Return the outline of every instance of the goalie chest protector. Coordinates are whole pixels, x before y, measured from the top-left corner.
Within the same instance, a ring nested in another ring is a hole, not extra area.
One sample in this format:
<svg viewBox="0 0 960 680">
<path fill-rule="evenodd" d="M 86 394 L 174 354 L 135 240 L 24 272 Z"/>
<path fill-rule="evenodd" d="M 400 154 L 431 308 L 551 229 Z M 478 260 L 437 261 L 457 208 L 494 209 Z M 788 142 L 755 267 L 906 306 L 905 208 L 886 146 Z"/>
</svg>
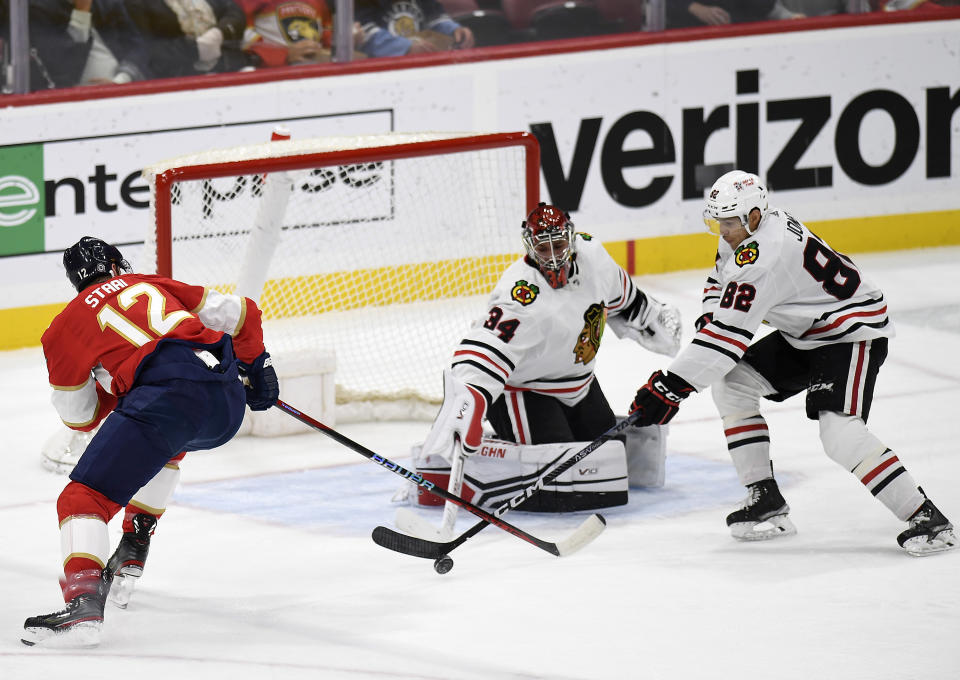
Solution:
<svg viewBox="0 0 960 680">
<path fill-rule="evenodd" d="M 566 460 L 591 442 L 570 442 L 559 444 L 523 445 L 484 437 L 480 449 L 464 461 L 464 476 L 461 497 L 487 510 L 493 510 L 535 482 L 539 476 L 560 461 Z M 628 475 L 624 444 L 616 439 L 606 442 L 582 460 L 568 469 L 516 508 L 531 512 L 563 512 L 598 509 L 626 504 L 628 499 Z M 450 463 L 441 456 L 421 456 L 417 445 L 413 450 L 417 473 L 442 488 L 449 487 Z M 424 506 L 444 505 L 444 500 L 418 488 L 417 504 Z"/>
</svg>

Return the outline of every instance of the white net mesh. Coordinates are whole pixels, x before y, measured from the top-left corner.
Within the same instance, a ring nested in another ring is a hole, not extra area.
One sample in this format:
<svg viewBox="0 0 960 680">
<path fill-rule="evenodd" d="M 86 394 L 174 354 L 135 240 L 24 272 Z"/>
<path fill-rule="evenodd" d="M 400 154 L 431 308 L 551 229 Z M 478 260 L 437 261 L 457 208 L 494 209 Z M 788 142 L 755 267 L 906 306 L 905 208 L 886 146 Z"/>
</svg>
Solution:
<svg viewBox="0 0 960 680">
<path fill-rule="evenodd" d="M 336 354 L 337 420 L 353 419 L 348 404 L 406 400 L 434 406 L 404 414 L 431 417 L 442 397 L 442 370 L 469 324 L 483 311 L 483 300 L 507 266 L 522 253 L 519 227 L 529 204 L 525 180 L 526 151 L 520 145 L 484 150 L 462 151 L 360 164 L 343 164 L 270 174 L 238 175 L 174 182 L 171 191 L 172 277 L 234 293 L 240 278 L 262 267 L 260 305 L 264 313 L 265 342 L 272 353 L 305 349 Z M 290 157 L 325 149 L 368 148 L 384 141 L 382 137 L 275 143 L 196 155 L 147 169 L 148 180 L 171 168 L 200 165 L 222 169 L 224 164 L 269 155 Z M 263 223 L 272 219 L 263 206 L 271 202 L 281 210 L 276 234 L 263 238 Z M 409 134 L 389 138 L 390 144 L 411 142 Z M 264 199 L 276 190 L 282 199 Z"/>
</svg>

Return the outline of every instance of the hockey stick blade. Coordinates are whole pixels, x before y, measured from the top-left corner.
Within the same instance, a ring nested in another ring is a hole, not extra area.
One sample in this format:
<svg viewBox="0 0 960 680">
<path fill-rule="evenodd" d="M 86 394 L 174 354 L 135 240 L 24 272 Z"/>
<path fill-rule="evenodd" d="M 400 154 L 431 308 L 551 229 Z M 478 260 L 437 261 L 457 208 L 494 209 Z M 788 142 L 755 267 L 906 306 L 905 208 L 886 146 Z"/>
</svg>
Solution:
<svg viewBox="0 0 960 680">
<path fill-rule="evenodd" d="M 480 526 L 485 526 L 489 523 L 539 548 L 556 556 L 560 556 L 560 548 L 557 544 L 542 540 L 503 520 L 491 513 L 456 495 L 450 493 L 414 472 L 408 470 L 387 458 L 376 453 L 279 399 L 273 405 L 308 426 L 326 435 L 384 468 L 416 484 L 435 496 L 454 503 L 481 519 Z"/>
<path fill-rule="evenodd" d="M 397 532 L 379 525 L 372 532 L 373 541 L 381 546 L 391 550 L 416 557 L 434 560 L 446 555 L 468 539 L 462 536 L 447 542 L 437 542 Z M 556 543 L 548 543 L 553 549 L 548 551 L 560 557 L 567 556 L 585 547 L 602 533 L 606 526 L 606 522 L 602 515 L 593 514 L 564 539 Z M 472 535 L 480 532 L 476 530 Z"/>
<path fill-rule="evenodd" d="M 467 541 L 488 526 L 488 522 L 480 521 L 461 535 L 450 541 L 442 542 L 411 536 L 380 526 L 373 530 L 373 539 L 378 545 L 402 553 L 424 558 L 434 559 L 447 554 Z M 640 412 L 635 412 L 606 432 L 511 499 L 493 511 L 499 517 L 518 505 L 537 492 L 544 486 L 628 427 L 633 425 L 640 416 Z M 570 554 L 581 548 L 598 536 L 605 528 L 605 521 L 601 515 L 593 515 L 557 546 L 559 556 L 561 548 L 566 550 L 565 554 Z M 417 532 L 421 536 L 426 534 Z"/>
</svg>

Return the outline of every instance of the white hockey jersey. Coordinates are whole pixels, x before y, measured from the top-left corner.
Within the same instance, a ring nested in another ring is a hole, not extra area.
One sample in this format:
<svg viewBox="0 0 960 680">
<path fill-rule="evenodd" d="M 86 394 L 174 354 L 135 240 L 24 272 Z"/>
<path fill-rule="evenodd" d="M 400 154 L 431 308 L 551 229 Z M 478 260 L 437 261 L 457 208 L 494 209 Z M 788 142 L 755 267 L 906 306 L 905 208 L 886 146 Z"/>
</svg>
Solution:
<svg viewBox="0 0 960 680">
<path fill-rule="evenodd" d="M 703 312 L 713 314 L 713 320 L 701 329 L 669 366 L 668 372 L 677 374 L 700 391 L 730 371 L 742 356 L 762 323 L 775 327 L 791 345 L 799 349 L 808 349 L 827 344 L 854 342 L 895 335 L 882 291 L 861 272 L 850 258 L 834 251 L 821 239 L 785 211 L 771 207 L 755 232 L 734 249 L 721 239 L 714 272 L 708 277 L 703 296 Z"/>
<path fill-rule="evenodd" d="M 500 279 L 489 299 L 484 315 L 476 321 L 455 350 L 451 365 L 453 373 L 461 380 L 484 390 L 492 403 L 506 390 L 531 391 L 552 396 L 569 405 L 576 404 L 585 396 L 594 376 L 595 359 L 608 314 L 617 314 L 628 308 L 642 293 L 634 285 L 627 274 L 610 256 L 599 241 L 579 232 L 575 237 L 576 255 L 567 284 L 559 289 L 553 289 L 537 268 L 523 259 L 512 264 Z"/>
</svg>

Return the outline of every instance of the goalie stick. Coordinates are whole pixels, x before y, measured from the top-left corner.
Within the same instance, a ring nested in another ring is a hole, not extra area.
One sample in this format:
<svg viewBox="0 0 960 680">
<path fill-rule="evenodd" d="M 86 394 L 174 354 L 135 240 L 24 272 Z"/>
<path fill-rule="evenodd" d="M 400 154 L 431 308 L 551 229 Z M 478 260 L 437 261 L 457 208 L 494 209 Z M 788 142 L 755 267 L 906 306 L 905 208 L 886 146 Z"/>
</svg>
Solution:
<svg viewBox="0 0 960 680">
<path fill-rule="evenodd" d="M 432 541 L 407 535 L 382 526 L 375 527 L 372 538 L 377 544 L 394 551 L 418 557 L 435 560 L 444 557 L 491 524 L 484 519 L 453 540 L 445 542 Z M 631 414 L 622 421 L 608 430 L 582 449 L 493 511 L 498 518 L 536 493 L 568 469 L 624 430 L 635 423 L 642 412 L 637 411 Z M 592 519 L 597 518 L 606 525 L 601 515 L 593 515 L 563 542 L 565 549 L 572 552 L 586 545 L 603 530 L 603 525 L 598 528 L 595 535 L 590 535 L 584 528 Z"/>
<path fill-rule="evenodd" d="M 336 441 L 392 472 L 422 487 L 427 491 L 439 497 L 452 502 L 482 519 L 481 525 L 491 524 L 539 548 L 556 556 L 564 556 L 570 554 L 583 547 L 603 531 L 605 520 L 598 514 L 591 515 L 566 539 L 558 543 L 542 540 L 500 519 L 495 515 L 435 485 L 421 476 L 370 450 L 279 399 L 274 405 L 306 425 L 330 437 Z"/>
</svg>

